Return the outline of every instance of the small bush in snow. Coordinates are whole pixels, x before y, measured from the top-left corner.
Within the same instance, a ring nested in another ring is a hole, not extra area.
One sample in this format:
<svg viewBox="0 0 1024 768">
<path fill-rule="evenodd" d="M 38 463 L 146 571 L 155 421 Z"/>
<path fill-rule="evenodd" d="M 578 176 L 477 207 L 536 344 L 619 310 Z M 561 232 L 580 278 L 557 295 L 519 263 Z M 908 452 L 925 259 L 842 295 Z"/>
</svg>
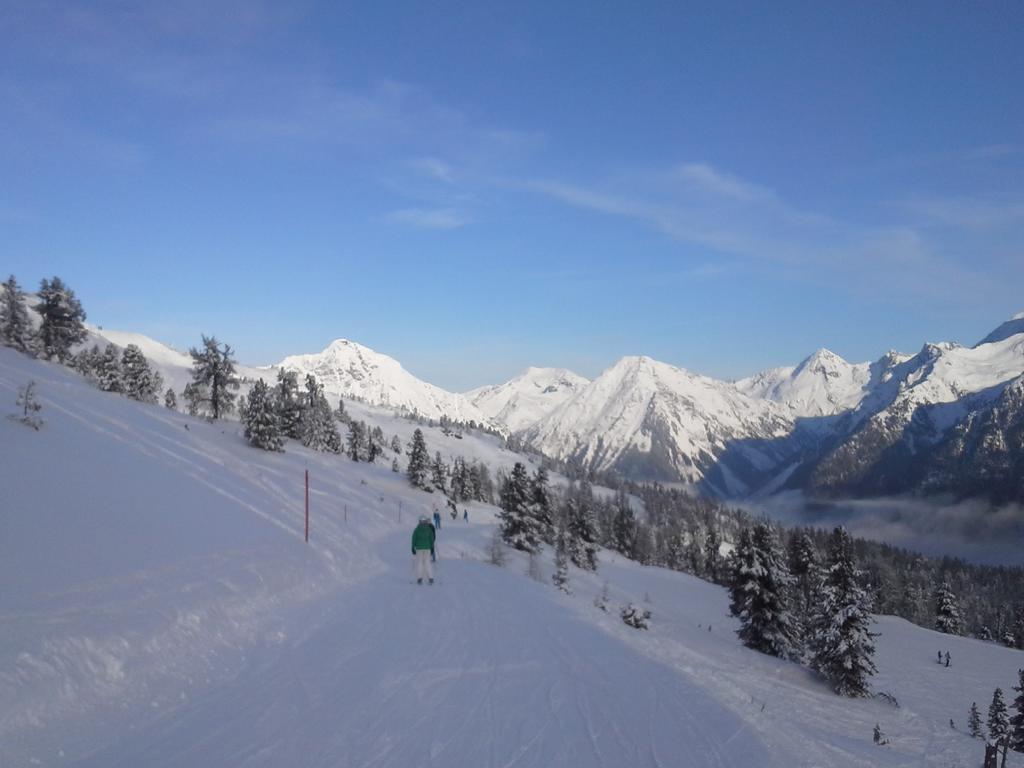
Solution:
<svg viewBox="0 0 1024 768">
<path fill-rule="evenodd" d="M 606 581 L 602 587 L 602 591 L 594 598 L 594 605 L 601 610 L 606 612 L 608 611 L 609 595 L 608 583 Z"/>
<path fill-rule="evenodd" d="M 37 415 L 42 406 L 35 398 L 35 382 L 31 381 L 19 390 L 16 403 L 21 412 L 18 418 L 21 422 L 31 427 L 36 430 L 39 430 L 43 423 L 42 419 Z"/>
<path fill-rule="evenodd" d="M 639 629 L 648 629 L 651 616 L 651 611 L 639 608 L 632 603 L 629 603 L 621 609 L 620 615 L 624 623 L 632 627 Z"/>
</svg>

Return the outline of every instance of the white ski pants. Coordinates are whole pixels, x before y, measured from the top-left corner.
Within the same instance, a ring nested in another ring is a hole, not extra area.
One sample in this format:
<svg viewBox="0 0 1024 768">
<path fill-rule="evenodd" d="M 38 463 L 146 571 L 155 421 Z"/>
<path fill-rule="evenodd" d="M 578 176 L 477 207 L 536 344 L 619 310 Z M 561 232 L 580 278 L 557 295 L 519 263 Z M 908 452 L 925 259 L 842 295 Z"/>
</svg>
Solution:
<svg viewBox="0 0 1024 768">
<path fill-rule="evenodd" d="M 416 551 L 415 558 L 415 571 L 417 579 L 433 579 L 434 575 L 429 550 L 421 549 Z"/>
</svg>

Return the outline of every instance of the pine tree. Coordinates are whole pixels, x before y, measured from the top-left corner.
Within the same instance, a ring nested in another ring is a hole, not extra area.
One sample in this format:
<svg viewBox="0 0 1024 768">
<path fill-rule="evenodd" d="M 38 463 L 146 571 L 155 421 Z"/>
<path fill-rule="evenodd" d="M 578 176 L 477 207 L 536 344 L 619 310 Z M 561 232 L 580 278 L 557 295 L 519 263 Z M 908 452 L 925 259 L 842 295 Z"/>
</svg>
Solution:
<svg viewBox="0 0 1024 768">
<path fill-rule="evenodd" d="M 337 407 L 334 412 L 334 416 L 340 423 L 347 423 L 349 416 L 345 409 L 343 399 L 339 398 Z"/>
<path fill-rule="evenodd" d="M 788 566 L 794 581 L 792 592 L 794 613 L 802 642 L 807 644 L 811 628 L 815 591 L 821 576 L 817 551 L 809 535 L 804 531 L 795 533 L 791 536 L 788 557 Z"/>
<path fill-rule="evenodd" d="M 1019 679 L 1017 686 L 1013 686 L 1012 690 L 1016 691 L 1017 695 L 1013 702 L 1014 715 L 1009 719 L 1008 739 L 1009 748 L 1018 752 L 1024 752 L 1024 669 L 1019 669 L 1018 673 Z"/>
<path fill-rule="evenodd" d="M 241 415 L 244 426 L 244 435 L 251 445 L 269 451 L 283 451 L 284 438 L 280 430 L 279 417 L 276 407 L 274 394 L 262 379 L 258 379 L 250 391 Z"/>
<path fill-rule="evenodd" d="M 164 398 L 164 403 L 165 407 L 171 410 L 177 410 L 177 398 L 173 387 L 169 387 L 166 392 Z"/>
<path fill-rule="evenodd" d="M 542 464 L 531 479 L 530 500 L 530 515 L 535 519 L 541 540 L 547 542 L 553 542 L 554 530 L 554 512 L 549 483 L 549 477 L 546 469 Z"/>
<path fill-rule="evenodd" d="M 937 591 L 935 599 L 936 607 L 935 629 L 944 633 L 958 635 L 962 633 L 962 620 L 959 607 L 948 581 L 944 581 Z"/>
<path fill-rule="evenodd" d="M 355 462 L 359 462 L 364 456 L 362 448 L 365 441 L 363 434 L 365 426 L 364 422 L 360 421 L 350 420 L 348 425 L 349 429 L 346 441 L 347 449 L 347 453 L 350 459 Z"/>
<path fill-rule="evenodd" d="M 569 538 L 567 531 L 563 528 L 556 534 L 555 553 L 555 570 L 552 576 L 553 582 L 557 588 L 567 594 L 571 594 L 571 590 L 568 585 L 569 580 L 568 569 L 568 561 L 569 563 L 567 542 Z"/>
<path fill-rule="evenodd" d="M 741 626 L 737 633 L 744 645 L 760 652 L 783 658 L 796 657 L 796 633 L 788 606 L 787 591 L 791 583 L 791 578 L 786 568 L 774 533 L 766 523 L 758 522 L 747 539 L 741 542 L 744 550 L 734 572 L 736 580 L 732 585 L 735 597 L 733 609 L 740 620 Z"/>
<path fill-rule="evenodd" d="M 400 472 L 400 468 L 399 463 L 397 458 L 393 458 L 391 468 L 392 472 L 396 473 Z"/>
<path fill-rule="evenodd" d="M 202 385 L 191 382 L 186 384 L 183 390 L 182 396 L 186 403 L 186 408 L 189 415 L 194 417 L 200 415 L 203 409 L 204 405 L 208 400 L 208 396 L 206 387 Z"/>
<path fill-rule="evenodd" d="M 302 440 L 302 426 L 303 404 L 299 390 L 298 375 L 296 371 L 279 369 L 277 376 L 277 381 L 274 391 L 274 399 L 282 434 L 286 437 L 298 440 Z"/>
<path fill-rule="evenodd" d="M 534 554 L 540 550 L 542 541 L 542 526 L 531 510 L 532 484 L 523 463 L 517 462 L 508 478 L 503 482 L 500 494 L 500 528 L 503 540 L 514 548 Z"/>
<path fill-rule="evenodd" d="M 232 390 L 238 390 L 239 384 L 235 371 L 231 347 L 226 344 L 221 345 L 216 338 L 202 335 L 203 347 L 201 351 L 191 347 L 190 351 L 193 361 L 193 383 L 204 388 L 212 419 L 216 420 L 232 411 L 236 395 Z"/>
<path fill-rule="evenodd" d="M 728 565 L 729 573 L 728 588 L 730 599 L 729 607 L 731 615 L 738 618 L 749 612 L 750 595 L 755 587 L 753 583 L 753 577 L 757 568 L 757 558 L 753 545 L 752 532 L 749 527 L 745 527 L 740 530 L 738 539 L 735 546 L 729 555 Z"/>
<path fill-rule="evenodd" d="M 408 453 L 409 457 L 406 472 L 410 482 L 415 488 L 426 488 L 430 461 L 427 446 L 422 432 L 418 427 L 414 432 Z"/>
<path fill-rule="evenodd" d="M 721 566 L 721 556 L 720 552 L 721 544 L 721 537 L 716 527 L 713 524 L 708 526 L 704 544 L 704 555 L 703 572 L 707 579 L 714 583 L 719 583 Z"/>
<path fill-rule="evenodd" d="M 402 453 L 402 448 L 401 441 L 398 435 L 393 435 L 390 444 L 391 451 L 396 454 L 401 455 Z"/>
<path fill-rule="evenodd" d="M 571 562 L 579 568 L 590 571 L 596 571 L 597 567 L 598 533 L 596 516 L 593 510 L 591 497 L 581 492 L 568 498 L 565 509 L 566 531 L 568 535 L 568 552 Z"/>
<path fill-rule="evenodd" d="M 102 391 L 120 393 L 124 391 L 122 381 L 120 357 L 117 347 L 111 343 L 106 348 L 96 367 L 97 384 Z"/>
<path fill-rule="evenodd" d="M 616 496 L 615 509 L 612 525 L 611 547 L 628 557 L 633 549 L 636 532 L 636 520 L 628 497 L 623 491 L 619 491 Z"/>
<path fill-rule="evenodd" d="M 868 597 L 858 582 L 860 573 L 856 568 L 851 539 L 845 529 L 838 526 L 830 537 L 828 566 L 825 571 L 813 624 L 813 635 L 811 639 L 812 667 L 830 681 L 838 694 L 848 696 L 869 696 L 868 679 L 876 670 L 873 660 L 875 635 L 868 630 L 872 621 Z"/>
<path fill-rule="evenodd" d="M 437 451 L 431 465 L 431 475 L 433 486 L 442 492 L 447 495 L 447 467 L 443 461 L 440 452 Z"/>
<path fill-rule="evenodd" d="M 163 383 L 160 373 L 153 370 L 139 347 L 130 343 L 124 350 L 121 357 L 121 374 L 122 388 L 125 395 L 133 399 L 152 404 L 157 402 L 157 394 Z"/>
<path fill-rule="evenodd" d="M 306 391 L 303 403 L 300 432 L 303 445 L 316 451 L 336 453 L 341 452 L 341 440 L 328 402 L 321 386 L 313 375 L 306 375 Z"/>
<path fill-rule="evenodd" d="M 383 442 L 383 434 L 379 426 L 374 426 L 372 430 L 367 430 L 366 453 L 368 463 L 375 463 L 376 458 L 382 455 L 384 451 Z"/>
<path fill-rule="evenodd" d="M 968 727 L 969 733 L 972 738 L 984 738 L 984 733 L 982 729 L 982 725 L 978 708 L 976 702 L 972 702 L 969 712 L 968 723 Z"/>
<path fill-rule="evenodd" d="M 988 719 L 987 724 L 990 743 L 1001 746 L 1007 738 L 1009 730 L 1009 723 L 1007 715 L 1007 709 L 1003 699 L 1003 693 L 1001 688 L 996 688 L 988 712 Z"/>
<path fill-rule="evenodd" d="M 60 278 L 55 276 L 52 280 L 42 279 L 38 295 L 40 302 L 33 308 L 39 313 L 41 320 L 39 338 L 44 356 L 64 363 L 71 358 L 71 350 L 73 346 L 85 340 L 87 332 L 84 326 L 86 315 L 73 291 L 62 282 Z"/>
<path fill-rule="evenodd" d="M 0 294 L 0 343 L 14 348 L 26 354 L 34 354 L 35 344 L 34 334 L 24 302 L 24 295 L 13 274 L 3 285 Z"/>
</svg>

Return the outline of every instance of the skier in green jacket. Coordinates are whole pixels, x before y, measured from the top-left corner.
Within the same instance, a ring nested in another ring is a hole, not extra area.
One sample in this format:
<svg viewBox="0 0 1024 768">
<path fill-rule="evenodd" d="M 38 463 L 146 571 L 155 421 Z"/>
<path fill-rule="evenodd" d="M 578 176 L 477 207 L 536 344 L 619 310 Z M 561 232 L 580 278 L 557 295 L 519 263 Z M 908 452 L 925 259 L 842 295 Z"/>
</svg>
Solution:
<svg viewBox="0 0 1024 768">
<path fill-rule="evenodd" d="M 426 515 L 421 515 L 417 526 L 414 530 L 412 536 L 412 553 L 415 558 L 415 565 L 417 580 L 417 584 L 422 584 L 424 578 L 428 578 L 430 585 L 434 582 L 431 558 L 434 554 L 435 538 L 435 530 Z"/>
</svg>

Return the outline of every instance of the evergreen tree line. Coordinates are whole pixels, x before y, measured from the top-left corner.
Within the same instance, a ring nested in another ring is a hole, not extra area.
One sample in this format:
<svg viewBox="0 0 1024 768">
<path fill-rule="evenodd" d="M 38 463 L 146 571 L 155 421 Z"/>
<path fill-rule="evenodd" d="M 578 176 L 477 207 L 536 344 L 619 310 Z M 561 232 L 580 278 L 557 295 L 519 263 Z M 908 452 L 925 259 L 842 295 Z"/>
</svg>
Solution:
<svg viewBox="0 0 1024 768">
<path fill-rule="evenodd" d="M 41 280 L 36 303 L 30 306 L 39 316 L 38 328 L 33 324 L 28 313 L 27 298 L 13 274 L 0 288 L 0 343 L 30 355 L 67 364 L 71 361 L 73 348 L 87 338 L 87 332 L 84 325 L 86 314 L 73 291 L 58 277 Z"/>
<path fill-rule="evenodd" d="M 494 484 L 486 464 L 477 461 L 467 462 L 463 456 L 456 456 L 447 464 L 438 451 L 431 458 L 422 429 L 416 428 L 407 449 L 406 474 L 412 486 L 431 492 L 437 490 L 453 502 L 474 501 L 494 503 Z M 392 441 L 391 449 L 397 453 L 401 451 L 401 444 L 397 436 Z M 397 470 L 397 457 L 392 468 Z"/>
<path fill-rule="evenodd" d="M 1003 763 L 1005 766 L 1007 749 L 1024 754 L 1024 668 L 1018 671 L 1018 684 L 1011 689 L 1017 693 L 1012 705 L 1012 716 L 1006 705 L 1002 689 L 996 688 L 989 706 L 987 719 L 984 727 L 976 702 L 972 703 L 968 713 L 968 732 L 973 738 L 985 739 L 988 743 L 1004 749 Z"/>
<path fill-rule="evenodd" d="M 920 626 L 1024 649 L 1024 568 L 974 564 L 952 557 L 929 557 L 890 545 L 851 536 L 850 544 L 864 590 L 874 613 L 900 616 Z M 723 541 L 735 547 L 742 530 L 755 524 L 748 513 L 712 500 L 654 484 L 621 483 L 614 496 L 593 501 L 601 536 L 599 543 L 637 561 L 687 572 L 715 583 L 727 584 L 723 558 L 719 554 Z M 788 528 L 773 526 L 788 552 L 804 536 L 817 554 L 829 552 L 831 532 L 820 528 Z M 628 503 L 628 494 L 639 498 L 645 511 L 644 520 L 636 519 Z"/>
</svg>

